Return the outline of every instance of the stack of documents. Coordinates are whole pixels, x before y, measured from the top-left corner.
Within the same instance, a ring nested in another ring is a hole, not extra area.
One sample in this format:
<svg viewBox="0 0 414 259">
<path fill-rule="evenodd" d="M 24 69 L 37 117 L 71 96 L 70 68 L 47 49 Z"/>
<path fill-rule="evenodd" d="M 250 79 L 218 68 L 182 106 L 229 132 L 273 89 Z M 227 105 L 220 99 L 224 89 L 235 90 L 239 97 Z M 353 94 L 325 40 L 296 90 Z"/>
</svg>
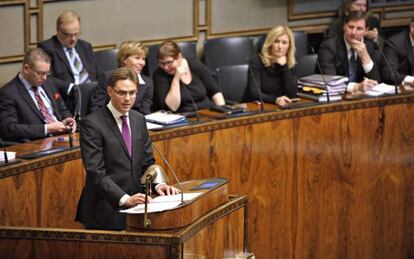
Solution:
<svg viewBox="0 0 414 259">
<path fill-rule="evenodd" d="M 146 115 L 145 117 L 147 122 L 164 125 L 169 125 L 187 122 L 187 118 L 185 116 L 178 114 L 173 114 L 169 112 L 163 111 L 159 111 Z"/>
<path fill-rule="evenodd" d="M 342 99 L 342 95 L 344 94 L 346 90 L 347 84 L 349 80 L 347 77 L 335 75 L 329 75 L 314 74 L 307 76 L 303 77 L 298 80 L 298 91 L 297 95 L 300 97 L 309 99 L 321 102 L 327 102 L 327 96 L 329 93 L 329 101 L 337 101 Z"/>
</svg>

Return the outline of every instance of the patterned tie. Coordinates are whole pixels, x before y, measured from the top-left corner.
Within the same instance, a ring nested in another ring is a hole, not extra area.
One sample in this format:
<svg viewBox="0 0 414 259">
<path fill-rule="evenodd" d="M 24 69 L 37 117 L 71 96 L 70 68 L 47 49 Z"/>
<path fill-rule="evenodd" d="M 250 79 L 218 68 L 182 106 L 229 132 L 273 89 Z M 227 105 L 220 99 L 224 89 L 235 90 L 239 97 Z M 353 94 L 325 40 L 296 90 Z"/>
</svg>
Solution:
<svg viewBox="0 0 414 259">
<path fill-rule="evenodd" d="M 44 120 L 47 124 L 51 123 L 55 121 L 53 117 L 49 112 L 45 104 L 41 98 L 39 92 L 38 88 L 37 86 L 33 86 L 32 89 L 34 93 L 36 101 L 37 101 L 38 107 L 42 115 Z"/>
<path fill-rule="evenodd" d="M 83 65 L 76 55 L 75 54 L 72 47 L 67 49 L 69 56 L 70 62 L 72 63 L 76 70 L 74 73 L 79 74 L 79 84 L 81 84 L 90 81 L 89 78 L 88 72 L 84 69 Z"/>
<path fill-rule="evenodd" d="M 127 147 L 129 155 L 131 156 L 132 146 L 131 136 L 127 119 L 127 116 L 124 115 L 120 116 L 120 117 L 122 121 L 122 136 Z"/>
<path fill-rule="evenodd" d="M 357 66 L 355 54 L 355 51 L 352 47 L 351 49 L 351 56 L 349 62 L 349 82 L 356 82 L 357 80 L 356 69 L 357 71 Z"/>
</svg>

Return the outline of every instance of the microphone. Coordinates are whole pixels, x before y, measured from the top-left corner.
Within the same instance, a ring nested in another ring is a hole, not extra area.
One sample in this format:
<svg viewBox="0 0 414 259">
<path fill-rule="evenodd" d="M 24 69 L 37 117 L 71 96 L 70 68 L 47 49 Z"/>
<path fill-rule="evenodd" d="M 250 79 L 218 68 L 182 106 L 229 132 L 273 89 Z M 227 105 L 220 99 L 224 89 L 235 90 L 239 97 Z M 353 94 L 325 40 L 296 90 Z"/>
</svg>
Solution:
<svg viewBox="0 0 414 259">
<path fill-rule="evenodd" d="M 1 138 L 0 137 L 0 142 L 3 149 L 4 159 L 4 163 L 5 165 L 9 163 L 7 152 L 5 146 L 5 144 Z"/>
<path fill-rule="evenodd" d="M 75 119 L 78 124 L 80 122 L 82 118 L 81 118 L 82 100 L 82 93 L 80 89 L 80 85 L 74 85 L 73 88 L 75 88 L 76 92 L 76 98 L 77 96 L 76 104 L 74 112 Z"/>
<path fill-rule="evenodd" d="M 328 104 L 330 101 L 329 87 L 326 81 L 325 76 L 321 68 L 317 58 L 316 59 L 316 64 L 321 75 L 324 85 L 326 89 L 327 99 Z M 317 56 L 317 55 L 314 50 L 313 46 L 310 47 L 313 54 Z"/>
<path fill-rule="evenodd" d="M 395 89 L 395 93 L 397 96 L 398 92 L 398 87 L 395 72 L 392 68 L 389 62 L 387 57 L 385 55 L 382 49 L 380 48 L 378 48 L 381 55 L 383 59 L 384 60 L 387 67 L 391 74 L 392 80 L 394 84 Z M 386 40 L 384 40 L 384 44 L 386 44 L 392 48 L 394 47 Z M 378 43 L 379 42 L 374 42 L 374 44 L 379 46 Z"/>
<path fill-rule="evenodd" d="M 249 64 L 249 60 L 247 56 L 244 56 L 245 60 L 248 66 L 249 71 L 252 75 L 253 80 L 254 84 L 254 85 L 259 96 L 260 101 L 259 106 L 260 104 L 260 111 L 263 112 L 264 112 L 264 103 L 261 91 L 260 90 L 260 89 L 255 76 L 252 69 L 251 68 Z"/>
<path fill-rule="evenodd" d="M 174 178 L 177 183 L 178 187 L 181 192 L 181 204 L 184 203 L 183 194 L 183 190 L 180 181 L 179 181 L 177 176 L 175 172 L 171 166 L 168 162 L 164 155 L 161 153 L 155 144 L 156 143 L 152 143 L 152 145 L 157 153 L 158 153 L 173 175 Z"/>
<path fill-rule="evenodd" d="M 200 115 L 196 104 L 192 96 L 191 95 L 190 91 L 187 89 L 187 85 L 186 85 L 182 88 L 184 88 L 187 94 L 190 98 L 192 104 L 194 108 L 196 116 L 196 120 L 198 123 L 200 119 Z M 198 77 L 193 76 L 193 78 L 197 78 Z M 197 80 L 199 79 L 195 79 Z"/>
</svg>

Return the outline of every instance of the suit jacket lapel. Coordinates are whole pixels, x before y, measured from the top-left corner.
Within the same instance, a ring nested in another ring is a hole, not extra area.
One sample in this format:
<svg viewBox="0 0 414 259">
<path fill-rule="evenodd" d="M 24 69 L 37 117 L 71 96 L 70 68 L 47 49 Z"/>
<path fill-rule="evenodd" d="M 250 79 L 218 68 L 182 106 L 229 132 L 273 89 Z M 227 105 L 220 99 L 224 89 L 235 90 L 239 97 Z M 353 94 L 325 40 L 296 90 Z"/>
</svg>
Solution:
<svg viewBox="0 0 414 259">
<path fill-rule="evenodd" d="M 411 68 L 414 68 L 414 58 L 413 47 L 412 47 L 410 38 L 409 33 L 411 32 L 407 31 L 409 32 L 405 34 L 406 36 L 405 45 L 406 51 L 404 52 L 408 54 L 407 57 L 409 61 Z M 412 73 L 414 73 L 414 71 L 409 71 Z"/>
<path fill-rule="evenodd" d="M 52 110 L 58 121 L 62 121 L 62 114 L 58 112 L 60 111 L 57 103 L 54 98 L 54 92 L 46 85 L 46 81 L 43 86 L 43 88 L 47 95 L 50 101 L 50 103 L 52 106 Z"/>
<path fill-rule="evenodd" d="M 44 121 L 44 118 L 34 102 L 34 101 L 23 84 L 17 76 L 16 78 L 17 88 L 19 93 L 27 103 L 28 105 L 33 111 L 40 119 L 40 120 Z"/>
<path fill-rule="evenodd" d="M 123 149 L 127 156 L 131 159 L 126 145 L 124 141 L 121 133 L 119 129 L 115 119 L 110 111 L 106 106 L 104 110 L 105 111 L 104 115 L 106 120 L 106 122 L 109 126 L 117 140 L 118 140 L 123 148 Z M 132 150 L 134 150 L 133 147 Z M 132 132 L 132 127 L 131 130 Z"/>
<path fill-rule="evenodd" d="M 80 47 L 79 42 L 75 47 L 76 50 L 82 63 L 84 69 L 89 73 L 90 69 L 89 67 L 89 63 L 87 62 L 88 58 L 87 60 L 87 55 L 84 50 L 85 49 Z"/>
<path fill-rule="evenodd" d="M 337 36 L 340 37 L 340 40 L 338 40 L 337 49 L 338 47 L 338 53 L 340 53 L 339 60 L 340 58 L 341 65 L 344 70 L 345 75 L 348 75 L 349 73 L 349 64 L 347 52 L 346 45 L 344 41 L 345 39 L 341 36 Z"/>
<path fill-rule="evenodd" d="M 62 45 L 59 41 L 55 35 L 54 37 L 54 41 L 55 49 L 57 50 L 57 54 L 58 56 L 65 65 L 65 66 L 68 70 L 71 75 L 73 76 L 73 72 L 72 71 L 71 66 L 67 57 L 65 53 Z"/>
</svg>

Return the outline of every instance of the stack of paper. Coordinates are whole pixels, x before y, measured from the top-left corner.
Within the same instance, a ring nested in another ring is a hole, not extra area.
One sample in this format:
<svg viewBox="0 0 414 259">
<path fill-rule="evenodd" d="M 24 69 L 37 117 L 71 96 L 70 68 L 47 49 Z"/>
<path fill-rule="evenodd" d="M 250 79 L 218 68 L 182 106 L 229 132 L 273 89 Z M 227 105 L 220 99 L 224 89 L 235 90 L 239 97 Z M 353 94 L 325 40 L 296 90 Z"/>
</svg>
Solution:
<svg viewBox="0 0 414 259">
<path fill-rule="evenodd" d="M 159 196 L 155 198 L 149 203 L 148 204 L 147 211 L 148 213 L 155 212 L 159 212 L 167 210 L 170 210 L 175 208 L 181 204 L 181 194 L 175 194 L 177 195 L 173 195 Z M 144 204 L 140 204 L 136 206 L 125 210 L 121 210 L 120 212 L 122 213 L 139 214 L 143 214 L 145 210 L 145 206 Z M 184 197 L 184 201 L 189 201 L 196 198 L 197 197 L 203 193 L 201 192 L 198 192 L 194 193 L 184 193 L 183 195 Z"/>
<path fill-rule="evenodd" d="M 366 94 L 370 96 L 378 96 L 386 94 L 395 94 L 395 86 L 382 83 L 377 85 L 368 91 L 366 91 Z"/>
<path fill-rule="evenodd" d="M 327 97 L 329 93 L 329 101 L 337 101 L 342 99 L 341 95 L 345 93 L 348 81 L 349 81 L 347 77 L 335 75 L 329 75 L 313 74 L 308 76 L 303 77 L 298 80 L 298 91 L 297 95 L 303 98 L 311 99 L 317 101 L 322 102 L 327 101 Z"/>
<path fill-rule="evenodd" d="M 168 125 L 187 122 L 187 118 L 185 116 L 178 114 L 173 114 L 169 112 L 163 111 L 159 111 L 146 115 L 145 117 L 147 122 L 149 122 L 164 125 Z"/>
</svg>

